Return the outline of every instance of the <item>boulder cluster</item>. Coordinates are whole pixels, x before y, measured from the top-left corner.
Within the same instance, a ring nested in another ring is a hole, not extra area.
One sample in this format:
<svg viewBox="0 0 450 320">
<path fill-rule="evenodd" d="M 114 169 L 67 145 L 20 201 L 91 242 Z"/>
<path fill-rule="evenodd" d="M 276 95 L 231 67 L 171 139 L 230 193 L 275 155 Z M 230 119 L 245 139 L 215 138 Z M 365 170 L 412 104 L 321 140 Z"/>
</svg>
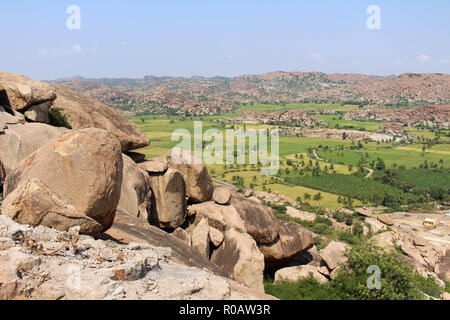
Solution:
<svg viewBox="0 0 450 320">
<path fill-rule="evenodd" d="M 163 156 L 145 160 L 145 156 L 131 151 L 149 145 L 149 140 L 138 128 L 119 113 L 96 101 L 68 90 L 13 74 L 0 72 L 0 196 L 4 197 L 0 213 L 19 223 L 33 227 L 42 226 L 65 232 L 77 227 L 79 234 L 98 238 L 106 236 L 121 242 L 138 241 L 172 247 L 174 260 L 186 265 L 205 268 L 217 274 L 224 275 L 259 291 L 263 292 L 263 271 L 277 267 L 313 247 L 312 233 L 298 224 L 277 219 L 272 210 L 249 194 L 241 194 L 228 187 L 214 185 L 204 163 L 188 151 L 175 148 Z M 69 128 L 51 126 L 49 116 L 53 108 L 66 118 Z"/>
</svg>

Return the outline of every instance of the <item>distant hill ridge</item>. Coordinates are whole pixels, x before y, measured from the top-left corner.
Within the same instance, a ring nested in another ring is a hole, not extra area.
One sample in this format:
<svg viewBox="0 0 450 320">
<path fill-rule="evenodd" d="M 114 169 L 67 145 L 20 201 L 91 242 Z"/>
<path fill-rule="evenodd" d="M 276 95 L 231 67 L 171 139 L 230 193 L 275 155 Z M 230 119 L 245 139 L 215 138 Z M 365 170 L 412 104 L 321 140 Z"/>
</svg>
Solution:
<svg viewBox="0 0 450 320">
<path fill-rule="evenodd" d="M 333 101 L 339 103 L 370 105 L 406 106 L 450 103 L 450 74 L 428 73 L 423 74 L 409 73 L 398 75 L 383 76 L 356 74 L 342 74 L 338 73 L 328 74 L 321 72 L 291 72 L 275 71 L 258 75 L 244 75 L 236 77 L 207 77 L 197 76 L 189 77 L 146 76 L 140 79 L 112 78 L 87 79 L 80 77 L 64 78 L 51 81 L 60 85 L 92 97 L 110 106 L 120 108 L 125 114 L 156 113 L 164 113 L 186 115 L 210 115 L 227 113 L 237 108 L 240 103 L 283 103 L 322 102 Z"/>
</svg>

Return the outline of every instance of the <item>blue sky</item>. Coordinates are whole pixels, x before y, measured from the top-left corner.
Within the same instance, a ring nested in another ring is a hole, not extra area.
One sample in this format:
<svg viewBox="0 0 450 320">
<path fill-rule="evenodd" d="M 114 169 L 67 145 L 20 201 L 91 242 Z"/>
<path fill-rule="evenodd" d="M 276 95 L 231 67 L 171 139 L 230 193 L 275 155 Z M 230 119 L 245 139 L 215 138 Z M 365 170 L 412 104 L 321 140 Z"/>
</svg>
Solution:
<svg viewBox="0 0 450 320">
<path fill-rule="evenodd" d="M 148 75 L 190 76 L 194 75 L 213 76 L 218 75 L 233 76 L 274 71 L 314 71 L 387 75 L 408 72 L 433 72 L 450 73 L 450 1 L 446 0 L 369 0 L 323 1 L 279 0 L 140 1 L 64 0 L 1 0 L 0 5 L 0 27 L 2 38 L 0 50 L 0 70 L 23 74 L 41 80 L 78 75 L 86 77 L 129 77 L 136 78 Z M 369 30 L 366 26 L 367 15 L 366 10 L 369 5 L 378 5 L 381 10 L 381 30 Z M 70 15 L 66 13 L 68 5 L 78 5 L 81 11 L 81 30 L 68 30 L 65 24 Z"/>
</svg>

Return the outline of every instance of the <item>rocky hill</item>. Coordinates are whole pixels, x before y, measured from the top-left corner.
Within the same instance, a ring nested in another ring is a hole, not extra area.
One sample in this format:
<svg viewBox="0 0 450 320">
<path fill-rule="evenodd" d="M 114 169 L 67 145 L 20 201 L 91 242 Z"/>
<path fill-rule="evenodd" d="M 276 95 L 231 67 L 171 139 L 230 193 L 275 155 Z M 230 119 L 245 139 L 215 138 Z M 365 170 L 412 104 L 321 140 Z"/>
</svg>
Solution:
<svg viewBox="0 0 450 320">
<path fill-rule="evenodd" d="M 386 122 L 399 123 L 403 125 L 412 127 L 421 126 L 449 129 L 450 109 L 450 105 L 429 105 L 429 106 L 416 109 L 391 109 L 375 108 L 363 110 L 352 110 L 345 114 L 343 118 L 346 120 L 351 120 L 368 121 L 373 120 Z"/>
<path fill-rule="evenodd" d="M 336 278 L 347 261 L 348 243 L 332 241 L 320 250 L 314 244 L 312 232 L 297 222 L 279 219 L 269 204 L 270 199 L 295 206 L 295 202 L 276 195 L 246 190 L 242 193 L 232 188 L 214 185 L 205 164 L 188 151 L 173 149 L 164 155 L 151 159 L 132 151 L 149 144 L 148 138 L 133 124 L 118 112 L 97 101 L 71 90 L 0 71 L 0 299 L 274 299 L 264 293 L 264 272 L 274 274 L 275 282 L 285 279 L 294 281 L 312 274 L 322 284 Z M 450 278 L 450 251 L 430 244 L 427 240 L 402 231 L 390 216 L 378 215 L 376 220 L 367 209 L 358 213 L 367 217 L 365 232 L 392 231 L 379 234 L 373 238 L 390 249 L 401 247 L 405 261 L 424 277 L 431 277 L 443 287 Z M 317 215 L 313 212 L 302 212 L 292 206 L 286 213 L 293 219 L 311 220 Z"/>
<path fill-rule="evenodd" d="M 0 193 L 1 199 L 0 269 L 9 271 L 0 273 L 0 298 L 76 299 L 151 298 L 272 298 L 264 294 L 263 273 L 267 268 L 278 265 L 314 246 L 311 233 L 301 225 L 276 219 L 271 208 L 227 188 L 214 186 L 205 165 L 190 153 L 175 149 L 158 158 L 146 160 L 129 151 L 149 144 L 148 138 L 119 113 L 96 101 L 67 89 L 35 81 L 19 75 L 0 72 Z M 69 281 L 62 264 L 75 266 L 92 290 L 73 293 L 65 284 Z M 163 277 L 156 283 L 151 283 L 148 273 Z M 180 292 L 173 289 L 184 285 L 187 290 Z M 168 250 L 171 254 L 157 255 Z"/>
<path fill-rule="evenodd" d="M 263 103 L 284 103 L 333 101 L 343 103 L 397 106 L 436 104 L 450 104 L 450 74 L 417 74 L 409 73 L 396 76 L 380 77 L 357 74 L 327 74 L 319 72 L 283 72 L 279 71 L 259 75 L 246 75 L 232 78 L 220 77 L 209 78 L 201 77 L 184 78 L 176 77 L 161 77 L 147 76 L 141 79 L 91 79 L 75 78 L 54 81 L 59 85 L 87 95 L 109 106 L 120 108 L 127 116 L 142 113 L 163 113 L 185 115 L 208 115 L 228 113 L 242 103 L 258 102 Z"/>
</svg>

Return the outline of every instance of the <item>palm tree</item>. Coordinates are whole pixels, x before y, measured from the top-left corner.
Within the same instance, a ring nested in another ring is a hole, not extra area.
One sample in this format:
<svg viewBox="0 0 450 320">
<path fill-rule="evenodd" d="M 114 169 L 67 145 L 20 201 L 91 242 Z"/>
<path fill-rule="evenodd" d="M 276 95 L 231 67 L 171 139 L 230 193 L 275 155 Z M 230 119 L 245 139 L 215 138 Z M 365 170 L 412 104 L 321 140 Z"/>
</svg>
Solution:
<svg viewBox="0 0 450 320">
<path fill-rule="evenodd" d="M 313 198 L 314 201 L 316 201 L 316 205 L 318 206 L 318 204 L 323 198 L 323 197 L 320 192 L 316 194 L 315 194 Z"/>
</svg>

